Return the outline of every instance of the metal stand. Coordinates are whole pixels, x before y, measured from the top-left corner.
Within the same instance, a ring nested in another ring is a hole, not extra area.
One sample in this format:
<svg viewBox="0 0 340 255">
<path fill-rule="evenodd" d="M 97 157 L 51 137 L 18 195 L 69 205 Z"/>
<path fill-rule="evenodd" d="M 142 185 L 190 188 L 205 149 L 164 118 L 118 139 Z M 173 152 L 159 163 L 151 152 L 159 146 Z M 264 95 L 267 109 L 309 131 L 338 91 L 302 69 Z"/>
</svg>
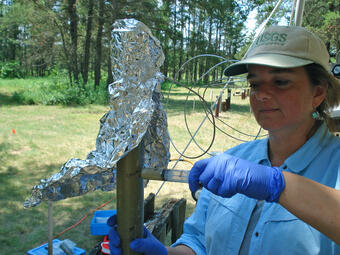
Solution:
<svg viewBox="0 0 340 255">
<path fill-rule="evenodd" d="M 143 237 L 143 230 L 144 214 L 143 205 L 144 193 L 143 180 L 141 177 L 141 170 L 143 157 L 142 152 L 143 144 L 141 143 L 138 147 L 130 152 L 122 159 L 118 161 L 117 166 L 117 228 L 121 241 L 122 255 L 135 255 L 140 253 L 131 252 L 129 245 L 132 240 Z"/>
<path fill-rule="evenodd" d="M 297 26 L 301 26 L 302 24 L 303 14 L 305 2 L 304 0 L 298 0 L 297 2 L 295 16 L 295 25 Z"/>
<path fill-rule="evenodd" d="M 48 203 L 48 255 L 53 255 L 53 205 L 52 201 L 49 200 Z"/>
</svg>

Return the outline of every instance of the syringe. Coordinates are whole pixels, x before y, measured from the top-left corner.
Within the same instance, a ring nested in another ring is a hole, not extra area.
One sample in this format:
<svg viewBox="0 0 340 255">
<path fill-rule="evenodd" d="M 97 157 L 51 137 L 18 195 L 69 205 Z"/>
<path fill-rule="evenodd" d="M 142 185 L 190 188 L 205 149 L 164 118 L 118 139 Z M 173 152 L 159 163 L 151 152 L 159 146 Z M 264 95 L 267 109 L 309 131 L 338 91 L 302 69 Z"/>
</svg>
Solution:
<svg viewBox="0 0 340 255">
<path fill-rule="evenodd" d="M 166 181 L 184 183 L 188 183 L 188 178 L 190 170 L 177 170 L 163 169 L 143 168 L 142 171 L 141 175 L 143 179 L 153 180 Z M 198 198 L 202 189 L 200 188 L 194 193 L 192 193 L 192 197 L 197 201 Z"/>
<path fill-rule="evenodd" d="M 164 181 L 177 182 L 184 183 L 188 183 L 188 177 L 190 170 L 179 170 L 161 169 L 146 168 L 142 169 L 142 174 L 141 174 L 143 179 L 155 180 Z"/>
</svg>

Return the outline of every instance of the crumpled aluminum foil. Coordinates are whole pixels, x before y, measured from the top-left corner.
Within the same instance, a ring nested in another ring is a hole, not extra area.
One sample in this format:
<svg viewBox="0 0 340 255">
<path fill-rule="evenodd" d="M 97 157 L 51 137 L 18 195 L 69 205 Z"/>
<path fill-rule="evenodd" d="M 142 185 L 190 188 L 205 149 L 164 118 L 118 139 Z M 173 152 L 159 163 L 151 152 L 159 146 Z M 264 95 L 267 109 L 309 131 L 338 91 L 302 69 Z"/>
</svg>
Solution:
<svg viewBox="0 0 340 255">
<path fill-rule="evenodd" d="M 82 195 L 91 191 L 98 190 L 108 191 L 115 188 L 116 180 L 116 163 L 129 152 L 138 146 L 144 137 L 144 168 L 166 168 L 170 158 L 169 147 L 169 135 L 167 129 L 167 118 L 161 104 L 162 96 L 159 84 L 165 79 L 159 70 L 165 59 L 159 41 L 153 37 L 149 28 L 138 20 L 130 19 L 115 21 L 112 34 L 112 52 L 113 74 L 114 82 L 108 88 L 110 99 L 110 110 L 100 119 L 100 129 L 96 141 L 96 150 L 90 152 L 85 160 L 72 158 L 62 166 L 60 172 L 53 175 L 47 179 L 42 179 L 39 184 L 33 187 L 30 197 L 24 202 L 24 207 L 36 206 L 44 200 L 54 201 Z"/>
</svg>

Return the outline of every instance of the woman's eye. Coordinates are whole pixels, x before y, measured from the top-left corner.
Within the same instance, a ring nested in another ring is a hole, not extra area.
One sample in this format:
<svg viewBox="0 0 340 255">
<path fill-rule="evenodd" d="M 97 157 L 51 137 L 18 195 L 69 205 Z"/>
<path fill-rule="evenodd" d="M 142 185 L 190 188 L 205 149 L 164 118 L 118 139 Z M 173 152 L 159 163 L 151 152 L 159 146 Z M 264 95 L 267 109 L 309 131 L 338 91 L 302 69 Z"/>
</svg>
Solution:
<svg viewBox="0 0 340 255">
<path fill-rule="evenodd" d="M 289 82 L 291 81 L 287 80 L 276 80 L 274 81 L 276 86 L 285 86 L 289 85 Z"/>
<path fill-rule="evenodd" d="M 254 89 L 258 87 L 258 84 L 253 82 L 249 82 L 249 87 L 253 89 Z"/>
</svg>

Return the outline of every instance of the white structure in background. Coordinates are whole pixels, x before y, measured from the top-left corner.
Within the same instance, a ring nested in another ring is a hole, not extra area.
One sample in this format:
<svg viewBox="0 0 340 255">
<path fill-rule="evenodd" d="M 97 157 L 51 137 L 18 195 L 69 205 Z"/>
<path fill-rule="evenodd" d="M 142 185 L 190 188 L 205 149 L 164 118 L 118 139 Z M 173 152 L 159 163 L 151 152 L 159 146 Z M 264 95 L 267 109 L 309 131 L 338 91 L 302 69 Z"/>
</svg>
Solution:
<svg viewBox="0 0 340 255">
<path fill-rule="evenodd" d="M 330 113 L 330 116 L 333 118 L 339 119 L 338 118 L 340 119 L 340 105 L 339 105 L 333 109 Z"/>
</svg>

